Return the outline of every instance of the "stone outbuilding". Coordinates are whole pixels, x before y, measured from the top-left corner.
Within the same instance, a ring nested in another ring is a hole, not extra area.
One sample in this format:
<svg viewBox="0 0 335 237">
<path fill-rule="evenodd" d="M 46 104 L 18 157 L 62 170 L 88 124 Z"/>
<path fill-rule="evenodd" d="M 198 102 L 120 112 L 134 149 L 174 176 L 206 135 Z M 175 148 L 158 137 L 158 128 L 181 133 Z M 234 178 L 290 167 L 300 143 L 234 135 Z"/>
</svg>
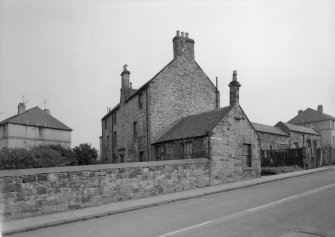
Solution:
<svg viewBox="0 0 335 237">
<path fill-rule="evenodd" d="M 288 149 L 289 147 L 289 136 L 290 135 L 285 132 L 279 127 L 272 126 L 256 123 L 252 123 L 259 136 L 261 142 L 260 146 L 261 150 L 269 150 Z"/>
<path fill-rule="evenodd" d="M 278 122 L 275 126 L 271 126 L 255 123 L 253 125 L 257 132 L 260 138 L 261 142 L 261 150 L 276 150 L 285 149 L 308 148 L 320 148 L 321 144 L 321 136 L 318 132 L 313 129 L 281 122 Z"/>
<path fill-rule="evenodd" d="M 217 183 L 229 182 L 250 177 L 256 177 L 260 175 L 260 151 L 258 137 L 256 132 L 246 115 L 238 103 L 226 107 L 194 115 L 184 117 L 174 123 L 170 129 L 160 137 L 154 145 L 156 152 L 156 160 L 184 159 L 208 157 L 211 161 L 211 170 L 212 182 Z"/>
</svg>

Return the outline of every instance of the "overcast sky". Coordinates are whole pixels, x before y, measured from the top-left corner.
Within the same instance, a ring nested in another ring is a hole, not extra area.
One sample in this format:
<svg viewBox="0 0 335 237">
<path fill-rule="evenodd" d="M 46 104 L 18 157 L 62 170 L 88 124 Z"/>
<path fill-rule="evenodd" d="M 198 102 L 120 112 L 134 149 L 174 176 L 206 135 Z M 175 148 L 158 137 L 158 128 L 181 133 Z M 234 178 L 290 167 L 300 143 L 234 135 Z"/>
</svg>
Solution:
<svg viewBox="0 0 335 237">
<path fill-rule="evenodd" d="M 55 117 L 73 129 L 72 136 L 72 146 L 87 142 L 98 148 L 98 138 L 101 134 L 101 119 L 107 112 L 107 107 L 113 107 L 119 102 L 122 66 L 127 63 L 134 89 L 138 88 L 160 71 L 173 58 L 172 40 L 177 30 L 188 32 L 195 41 L 195 59 L 212 81 L 219 76 L 219 88 L 221 95 L 221 106 L 228 106 L 229 90 L 228 86 L 233 69 L 238 71 L 238 79 L 242 85 L 240 89 L 240 104 L 251 121 L 274 126 L 279 121 L 286 122 L 297 114 L 298 109 L 315 108 L 322 103 L 325 112 L 335 117 L 335 1 L 330 0 L 252 1 L 144 1 L 36 0 L 0 0 L 0 121 L 17 113 L 17 106 L 24 95 L 27 100 L 27 109 L 37 106 L 44 108 L 43 101 L 48 100 L 47 107 Z"/>
</svg>

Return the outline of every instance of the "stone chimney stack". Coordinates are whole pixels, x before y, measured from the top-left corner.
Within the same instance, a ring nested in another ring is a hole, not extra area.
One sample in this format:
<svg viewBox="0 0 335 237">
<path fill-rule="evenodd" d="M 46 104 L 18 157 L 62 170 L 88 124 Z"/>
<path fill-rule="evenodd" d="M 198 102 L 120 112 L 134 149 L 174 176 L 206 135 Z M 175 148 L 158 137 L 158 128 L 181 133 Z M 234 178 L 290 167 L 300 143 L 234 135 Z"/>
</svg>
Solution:
<svg viewBox="0 0 335 237">
<path fill-rule="evenodd" d="M 18 108 L 18 114 L 22 114 L 23 113 L 26 111 L 26 107 L 25 103 L 19 103 Z"/>
<path fill-rule="evenodd" d="M 319 111 L 317 112 L 323 113 L 323 106 L 322 105 L 318 105 L 317 110 Z"/>
<path fill-rule="evenodd" d="M 230 106 L 232 106 L 236 104 L 239 104 L 239 87 L 241 87 L 241 85 L 237 80 L 237 72 L 235 69 L 233 72 L 233 78 L 229 85 L 228 85 L 230 88 Z"/>
<path fill-rule="evenodd" d="M 187 33 L 181 32 L 178 30 L 175 37 L 173 39 L 173 45 L 174 55 L 174 59 L 179 58 L 184 58 L 188 60 L 194 60 L 194 45 L 195 41 L 193 39 L 189 38 L 189 33 Z"/>
<path fill-rule="evenodd" d="M 128 66 L 126 63 L 123 67 L 123 72 L 121 74 L 121 89 L 129 89 L 130 85 L 130 72 L 128 70 Z"/>
<path fill-rule="evenodd" d="M 121 74 L 121 96 L 120 101 L 122 106 L 123 105 L 125 101 L 129 98 L 130 94 L 131 85 L 130 80 L 130 72 L 128 70 L 128 66 L 126 63 L 123 68 L 123 72 Z"/>
</svg>

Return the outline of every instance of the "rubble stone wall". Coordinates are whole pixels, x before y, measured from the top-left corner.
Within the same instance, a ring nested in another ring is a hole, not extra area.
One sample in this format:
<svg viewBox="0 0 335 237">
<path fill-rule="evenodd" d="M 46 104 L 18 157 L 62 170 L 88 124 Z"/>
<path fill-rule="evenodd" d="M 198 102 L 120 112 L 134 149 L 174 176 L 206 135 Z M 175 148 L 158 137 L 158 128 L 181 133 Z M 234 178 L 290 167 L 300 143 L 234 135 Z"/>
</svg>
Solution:
<svg viewBox="0 0 335 237">
<path fill-rule="evenodd" d="M 167 193 L 209 186 L 209 160 L 205 158 L 201 159 L 145 162 L 117 164 L 82 166 L 64 167 L 33 169 L 4 171 L 0 171 L 1 202 L 4 206 L 3 212 L 5 219 L 15 219 L 86 207 L 106 204 L 121 201 L 146 197 Z"/>
</svg>

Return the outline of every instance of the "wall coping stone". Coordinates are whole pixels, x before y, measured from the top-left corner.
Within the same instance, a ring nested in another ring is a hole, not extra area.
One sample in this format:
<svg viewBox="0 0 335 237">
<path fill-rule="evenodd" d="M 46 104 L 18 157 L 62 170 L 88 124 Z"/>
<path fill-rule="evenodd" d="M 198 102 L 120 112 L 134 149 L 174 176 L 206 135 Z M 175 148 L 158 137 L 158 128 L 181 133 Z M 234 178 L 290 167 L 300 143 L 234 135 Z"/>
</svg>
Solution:
<svg viewBox="0 0 335 237">
<path fill-rule="evenodd" d="M 59 173 L 70 172 L 92 170 L 104 170 L 108 169 L 127 168 L 150 167 L 154 166 L 171 165 L 179 165 L 199 163 L 209 163 L 209 158 L 196 158 L 198 159 L 193 159 L 171 160 L 160 161 L 138 162 L 123 163 L 113 164 L 102 164 L 96 165 L 74 166 L 57 167 L 43 168 L 28 169 L 8 170 L 0 170 L 0 177 L 15 176 L 20 176 L 40 174 L 51 173 Z"/>
</svg>

